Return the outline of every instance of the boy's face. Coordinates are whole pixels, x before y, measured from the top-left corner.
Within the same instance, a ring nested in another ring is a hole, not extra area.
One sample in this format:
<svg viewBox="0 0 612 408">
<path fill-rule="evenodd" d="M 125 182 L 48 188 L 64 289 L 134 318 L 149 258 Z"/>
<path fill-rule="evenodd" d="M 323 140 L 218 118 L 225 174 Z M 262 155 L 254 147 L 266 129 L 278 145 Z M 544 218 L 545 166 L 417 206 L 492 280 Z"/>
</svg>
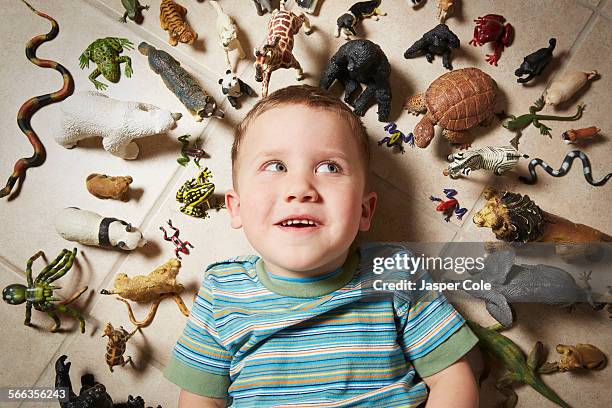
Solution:
<svg viewBox="0 0 612 408">
<path fill-rule="evenodd" d="M 358 231 L 368 230 L 375 207 L 377 193 L 365 191 L 365 164 L 359 153 L 358 142 L 347 121 L 335 112 L 298 105 L 282 105 L 263 113 L 251 123 L 241 143 L 237 160 L 236 189 L 226 193 L 226 203 L 234 228 L 243 227 L 249 242 L 263 258 L 270 273 L 307 272 L 311 275 L 332 270 L 342 265 L 348 250 Z"/>
</svg>

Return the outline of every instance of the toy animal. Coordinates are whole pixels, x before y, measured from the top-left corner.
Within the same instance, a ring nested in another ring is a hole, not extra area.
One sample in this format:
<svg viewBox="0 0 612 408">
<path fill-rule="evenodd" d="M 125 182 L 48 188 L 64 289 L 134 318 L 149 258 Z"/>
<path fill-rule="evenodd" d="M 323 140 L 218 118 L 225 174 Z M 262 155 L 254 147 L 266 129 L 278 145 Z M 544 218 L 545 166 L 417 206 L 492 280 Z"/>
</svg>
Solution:
<svg viewBox="0 0 612 408">
<path fill-rule="evenodd" d="M 595 126 L 590 127 L 578 129 L 571 129 L 566 131 L 561 135 L 563 140 L 566 144 L 575 144 L 580 143 L 586 140 L 598 135 L 601 130 Z"/>
<path fill-rule="evenodd" d="M 107 342 L 105 359 L 111 372 L 113 372 L 113 367 L 119 365 L 123 367 L 128 363 L 133 365 L 133 361 L 130 355 L 125 359 L 124 354 L 126 350 L 126 345 L 128 341 L 139 329 L 138 327 L 129 334 L 121 325 L 118 330 L 114 328 L 111 323 L 106 323 L 102 336 L 103 337 L 108 337 L 108 342 Z"/>
<path fill-rule="evenodd" d="M 300 8 L 312 15 L 315 11 L 319 0 L 295 0 L 295 4 Z"/>
<path fill-rule="evenodd" d="M 504 24 L 506 20 L 503 16 L 494 14 L 488 14 L 483 17 L 479 17 L 473 21 L 477 24 L 474 29 L 473 38 L 469 43 L 470 45 L 481 46 L 492 41 L 494 52 L 493 54 L 487 54 L 485 59 L 489 64 L 497 66 L 504 48 L 510 45 L 513 38 L 514 30 L 511 24 Z"/>
<path fill-rule="evenodd" d="M 351 40 L 351 35 L 357 35 L 355 29 L 356 24 L 366 18 L 372 17 L 376 20 L 378 20 L 380 16 L 384 16 L 387 14 L 382 12 L 379 7 L 382 0 L 375 0 L 371 1 L 363 1 L 355 3 L 350 7 L 348 12 L 341 15 L 337 20 L 337 26 L 335 32 L 335 37 L 340 37 L 341 31 L 346 40 Z"/>
<path fill-rule="evenodd" d="M 26 1 L 22 0 L 35 14 L 48 20 L 51 22 L 51 30 L 46 34 L 40 35 L 33 38 L 25 45 L 26 57 L 34 64 L 43 68 L 51 68 L 62 74 L 63 82 L 62 88 L 55 92 L 33 97 L 26 101 L 20 108 L 17 115 L 17 122 L 19 127 L 33 147 L 34 151 L 32 157 L 22 158 L 17 160 L 4 188 L 0 189 L 0 198 L 4 197 L 10 194 L 17 180 L 24 178 L 27 170 L 32 167 L 37 167 L 42 165 L 46 158 L 46 151 L 43 144 L 34 130 L 31 125 L 31 120 L 34 114 L 41 108 L 50 104 L 62 101 L 71 95 L 74 89 L 74 81 L 72 76 L 68 70 L 62 65 L 54 61 L 48 60 L 42 60 L 36 57 L 36 51 L 39 46 L 56 38 L 59 32 L 59 27 L 56 20 L 46 14 L 40 12 L 35 9 Z"/>
<path fill-rule="evenodd" d="M 454 0 L 438 0 L 437 11 L 437 17 L 440 23 L 444 23 L 449 13 L 451 12 L 454 5 Z"/>
<path fill-rule="evenodd" d="M 78 396 L 73 392 L 70 376 L 70 369 L 71 363 L 66 363 L 67 355 L 61 355 L 55 363 L 55 389 L 66 389 L 68 400 L 59 403 L 61 408 L 144 408 L 145 404 L 144 400 L 139 395 L 135 398 L 130 394 L 126 403 L 115 403 L 107 392 L 105 386 L 95 380 L 93 375 L 88 373 L 81 377 L 81 388 Z M 159 404 L 156 408 L 162 408 Z"/>
<path fill-rule="evenodd" d="M 580 278 L 583 284 L 578 285 L 571 274 L 562 269 L 549 265 L 540 264 L 534 265 L 514 264 L 516 254 L 513 249 L 494 252 L 487 256 L 484 262 L 484 268 L 476 275 L 470 270 L 470 274 L 490 284 L 491 289 L 485 290 L 463 290 L 474 297 L 484 300 L 489 314 L 503 326 L 507 328 L 511 327 L 513 323 L 513 316 L 510 303 L 517 302 L 528 302 L 552 305 L 568 306 L 580 302 L 587 302 L 595 308 L 589 283 L 590 273 L 583 273 Z"/>
<path fill-rule="evenodd" d="M 90 60 L 98 66 L 88 77 L 97 90 L 105 90 L 107 85 L 95 79 L 101 74 L 109 81 L 116 84 L 120 78 L 120 64 L 125 63 L 125 73 L 126 77 L 130 78 L 133 72 L 130 56 L 120 56 L 124 49 L 133 50 L 133 44 L 127 38 L 108 37 L 94 40 L 79 57 L 79 64 L 81 69 L 88 68 Z"/>
<path fill-rule="evenodd" d="M 246 57 L 246 55 L 238 39 L 238 29 L 234 19 L 233 19 L 223 11 L 217 1 L 211 0 L 210 2 L 217 14 L 216 27 L 220 41 L 225 53 L 227 66 L 231 67 L 229 56 L 229 51 L 237 50 L 239 58 L 242 59 Z"/>
<path fill-rule="evenodd" d="M 297 70 L 296 80 L 303 80 L 303 72 L 300 64 L 293 55 L 294 37 L 304 24 L 306 36 L 312 33 L 312 29 L 309 20 L 303 13 L 297 15 L 292 12 L 285 9 L 285 0 L 280 0 L 280 9 L 274 11 L 269 21 L 267 29 L 267 38 L 266 43 L 254 51 L 256 59 L 254 64 L 255 70 L 255 80 L 262 83 L 262 97 L 268 96 L 268 89 L 271 73 L 280 68 L 288 69 L 293 68 Z"/>
<path fill-rule="evenodd" d="M 256 8 L 257 14 L 260 16 L 268 12 L 272 12 L 273 8 L 271 4 L 271 0 L 253 0 Z"/>
<path fill-rule="evenodd" d="M 363 117 L 372 100 L 375 98 L 378 105 L 378 120 L 387 123 L 391 108 L 391 99 L 392 95 L 389 80 L 391 68 L 387 57 L 378 45 L 368 40 L 351 40 L 340 47 L 323 72 L 320 82 L 320 87 L 328 89 L 336 79 L 345 87 L 344 101 L 354 108 L 354 113 Z M 361 90 L 361 83 L 367 87 L 353 100 L 353 95 L 357 89 Z"/>
<path fill-rule="evenodd" d="M 463 216 L 467 213 L 467 209 L 461 207 L 457 199 L 453 198 L 457 193 L 457 191 L 453 189 L 444 189 L 443 192 L 448 200 L 444 200 L 437 197 L 431 196 L 429 197 L 431 201 L 437 202 L 441 203 L 436 207 L 436 211 L 442 212 L 445 217 L 444 220 L 448 223 L 454 212 L 457 217 L 457 219 L 461 220 Z"/>
<path fill-rule="evenodd" d="M 102 174 L 93 173 L 88 176 L 86 180 L 86 186 L 88 191 L 93 195 L 104 200 L 108 198 L 119 200 L 125 200 L 130 185 L 133 181 L 132 176 L 109 176 Z"/>
<path fill-rule="evenodd" d="M 584 104 L 577 105 L 577 111 L 575 115 L 570 116 L 543 115 L 536 113 L 541 111 L 545 106 L 543 97 L 539 97 L 529 109 L 529 113 L 517 117 L 513 115 L 506 115 L 503 111 L 499 118 L 503 118 L 502 122 L 502 126 L 507 129 L 513 131 L 517 131 L 517 133 L 510 143 L 515 147 L 518 148 L 519 141 L 522 134 L 522 130 L 531 124 L 540 130 L 540 134 L 552 137 L 550 131 L 552 129 L 539 121 L 544 120 L 567 121 L 574 121 L 580 119 L 585 108 Z"/>
<path fill-rule="evenodd" d="M 443 56 L 443 66 L 449 70 L 453 69 L 450 59 L 452 50 L 460 47 L 460 39 L 444 24 L 439 24 L 431 30 L 426 33 L 409 48 L 404 52 L 404 58 L 408 59 L 420 54 L 424 53 L 428 62 L 433 63 L 435 53 Z"/>
<path fill-rule="evenodd" d="M 585 370 L 601 370 L 605 368 L 607 364 L 607 359 L 604 353 L 596 347 L 590 344 L 585 344 L 579 343 L 575 346 L 559 344 L 556 347 L 557 353 L 561 354 L 561 360 L 558 362 L 549 362 L 544 364 L 538 371 L 542 373 L 563 372 Z"/>
<path fill-rule="evenodd" d="M 528 169 L 530 174 L 530 178 L 522 176 L 518 179 L 527 184 L 535 184 L 537 181 L 537 175 L 534 169 L 538 166 L 541 166 L 547 173 L 554 177 L 564 177 L 570 169 L 573 162 L 577 157 L 582 161 L 584 177 L 588 183 L 596 187 L 605 185 L 610 178 L 612 178 L 612 173 L 609 173 L 600 180 L 595 182 L 592 177 L 590 162 L 586 154 L 579 150 L 574 150 L 567 153 L 563 162 L 559 170 L 555 170 L 541 159 L 537 158 L 533 159 L 529 164 Z"/>
<path fill-rule="evenodd" d="M 445 176 L 449 176 L 454 179 L 464 176 L 468 177 L 472 170 L 486 169 L 497 175 L 501 175 L 514 168 L 517 164 L 520 158 L 528 158 L 528 156 L 520 153 L 512 146 L 494 147 L 489 146 L 481 148 L 474 149 L 463 152 L 452 153 L 446 159 L 450 163 L 443 173 Z"/>
<path fill-rule="evenodd" d="M 175 197 L 178 202 L 184 205 L 179 209 L 184 214 L 198 218 L 206 219 L 208 217 L 207 210 L 213 208 L 210 203 L 215 187 L 214 183 L 209 181 L 212 177 L 212 173 L 208 168 L 200 169 L 197 176 L 185 182 L 177 192 Z M 222 208 L 224 204 L 217 204 L 214 208 Z"/>
<path fill-rule="evenodd" d="M 386 146 L 391 148 L 394 147 L 398 147 L 401 153 L 404 154 L 405 150 L 402 143 L 408 143 L 412 147 L 414 147 L 414 138 L 412 132 L 406 135 L 402 132 L 398 130 L 396 124 L 393 122 L 387 124 L 383 129 L 388 132 L 391 136 L 386 136 L 378 142 L 379 147 L 380 146 L 386 143 Z"/>
<path fill-rule="evenodd" d="M 498 191 L 489 187 L 485 189 L 484 194 L 487 204 L 473 216 L 474 223 L 480 227 L 491 228 L 497 239 L 507 242 L 550 242 L 558 244 L 569 243 L 593 243 L 612 242 L 612 236 L 582 224 L 577 224 L 558 216 L 541 210 L 528 196 L 508 191 Z"/>
<path fill-rule="evenodd" d="M 189 248 L 195 248 L 189 241 L 184 241 L 179 238 L 180 230 L 172 225 L 172 221 L 168 220 L 168 224 L 170 228 L 174 230 L 173 236 L 168 237 L 167 233 L 164 227 L 160 225 L 160 229 L 164 235 L 164 240 L 171 242 L 175 245 L 175 255 L 180 261 L 181 257 L 179 252 L 188 255 L 190 254 Z"/>
<path fill-rule="evenodd" d="M 194 144 L 194 147 L 189 147 L 189 142 L 188 140 L 191 135 L 188 134 L 178 137 L 178 139 L 181 143 L 181 157 L 176 160 L 180 165 L 184 166 L 190 161 L 190 157 L 194 157 L 194 161 L 199 167 L 199 161 L 207 154 L 204 150 L 200 148 L 201 139 L 197 138 Z"/>
<path fill-rule="evenodd" d="M 526 83 L 532 80 L 535 76 L 539 76 L 553 58 L 553 51 L 556 45 L 556 39 L 552 37 L 549 41 L 549 47 L 540 49 L 531 54 L 527 55 L 519 68 L 515 72 L 515 76 L 519 77 L 517 80 L 518 83 Z M 522 76 L 527 74 L 527 77 L 522 78 Z"/>
<path fill-rule="evenodd" d="M 426 92 L 412 96 L 406 101 L 404 108 L 413 114 L 426 113 L 415 128 L 414 133 L 417 147 L 424 148 L 429 145 L 434 135 L 434 125 L 440 125 L 443 129 L 442 133 L 452 144 L 458 144 L 462 148 L 469 147 L 473 139 L 467 130 L 480 124 L 485 125 L 489 123 L 493 117 L 495 101 L 497 96 L 497 84 L 490 76 L 477 68 L 467 68 L 452 71 L 441 76 L 432 82 Z"/>
<path fill-rule="evenodd" d="M 118 20 L 126 24 L 128 18 L 133 21 L 137 23 L 143 21 L 142 10 L 147 10 L 151 7 L 148 5 L 142 6 L 139 2 L 139 0 L 121 0 L 121 2 L 126 11 L 123 16 Z"/>
<path fill-rule="evenodd" d="M 598 71 L 594 70 L 589 72 L 577 71 L 567 71 L 558 78 L 554 80 L 545 92 L 544 97 L 545 103 L 548 105 L 558 105 L 568 100 L 589 81 L 599 77 Z"/>
<path fill-rule="evenodd" d="M 513 408 L 517 405 L 518 397 L 512 386 L 516 383 L 522 383 L 527 384 L 547 399 L 564 408 L 571 407 L 565 402 L 536 375 L 544 357 L 544 351 L 542 343 L 538 341 L 526 360 L 522 351 L 512 340 L 497 332 L 503 327 L 499 324 L 485 328 L 474 322 L 469 320 L 465 322 L 478 338 L 480 348 L 487 354 L 498 361 L 508 372 L 497 381 L 496 388 L 505 395 L 507 399 L 504 406 L 508 408 Z M 484 373 L 479 382 L 483 381 Z M 483 372 L 488 373 L 488 368 Z"/>
<path fill-rule="evenodd" d="M 137 275 L 131 278 L 124 273 L 117 274 L 114 281 L 114 289 L 110 290 L 103 289 L 100 293 L 104 295 L 111 295 L 116 294 L 119 296 L 118 300 L 126 304 L 131 322 L 138 327 L 147 327 L 153 320 L 160 302 L 164 299 L 170 297 L 174 299 L 180 310 L 185 316 L 189 316 L 189 311 L 182 300 L 180 296 L 184 289 L 183 285 L 176 282 L 176 277 L 179 272 L 181 264 L 178 259 L 172 258 L 165 263 L 154 270 L 146 276 L 141 275 Z M 143 303 L 152 302 L 149 312 L 145 319 L 141 321 L 137 321 L 129 304 L 126 299 L 139 303 Z"/>
<path fill-rule="evenodd" d="M 105 247 L 120 248 L 124 250 L 132 250 L 145 245 L 147 241 L 143 237 L 142 233 L 130 224 L 117 218 L 103 217 L 94 212 L 80 209 L 75 207 L 69 207 L 62 210 L 55 220 L 55 228 L 59 235 L 66 240 L 80 243 L 86 245 Z"/>
<path fill-rule="evenodd" d="M 86 291 L 87 287 L 81 288 L 66 300 L 61 300 L 54 296 L 54 290 L 61 288 L 51 284 L 67 274 L 73 265 L 77 251 L 75 247 L 72 251 L 63 249 L 55 259 L 42 269 L 36 278 L 32 278 L 32 265 L 35 260 L 44 255 L 44 251 L 39 251 L 27 260 L 26 273 L 27 286 L 20 284 L 12 284 L 5 287 L 2 293 L 3 300 L 8 304 L 15 305 L 26 303 L 26 311 L 24 325 L 31 326 L 31 315 L 32 309 L 47 313 L 55 322 L 49 331 L 54 333 L 60 331 L 61 321 L 56 312 L 60 312 L 68 314 L 79 321 L 81 334 L 85 332 L 85 322 L 80 312 L 68 305 L 76 300 Z"/>
<path fill-rule="evenodd" d="M 218 83 L 221 85 L 222 92 L 227 98 L 232 107 L 238 110 L 239 106 L 238 98 L 244 95 L 252 96 L 256 93 L 249 85 L 238 78 L 232 71 L 228 69 L 225 73 L 224 77 L 219 79 Z"/>
<path fill-rule="evenodd" d="M 166 86 L 176 96 L 192 115 L 196 121 L 214 116 L 218 118 L 223 118 L 224 114 L 222 110 L 218 109 L 214 98 L 206 93 L 189 73 L 185 69 L 181 67 L 180 63 L 165 51 L 156 49 L 145 42 L 141 42 L 138 47 L 141 54 L 147 56 L 149 66 L 153 72 L 160 75 Z"/>
<path fill-rule="evenodd" d="M 160 4 L 160 24 L 162 29 L 168 31 L 169 38 L 168 43 L 172 46 L 176 46 L 179 42 L 191 45 L 195 42 L 198 37 L 198 35 L 185 20 L 185 16 L 187 13 L 187 9 L 179 4 L 172 0 L 162 0 Z"/>
<path fill-rule="evenodd" d="M 128 101 L 120 101 L 109 97 L 99 92 L 91 91 L 76 94 L 61 105 L 62 116 L 61 121 L 62 132 L 58 132 L 55 136 L 56 142 L 68 149 L 75 147 L 80 140 L 92 137 L 103 137 L 102 144 L 106 151 L 115 156 L 128 160 L 137 159 L 140 150 L 134 139 L 165 133 L 176 125 L 176 121 L 183 116 L 179 113 L 173 113 L 150 104 Z"/>
</svg>

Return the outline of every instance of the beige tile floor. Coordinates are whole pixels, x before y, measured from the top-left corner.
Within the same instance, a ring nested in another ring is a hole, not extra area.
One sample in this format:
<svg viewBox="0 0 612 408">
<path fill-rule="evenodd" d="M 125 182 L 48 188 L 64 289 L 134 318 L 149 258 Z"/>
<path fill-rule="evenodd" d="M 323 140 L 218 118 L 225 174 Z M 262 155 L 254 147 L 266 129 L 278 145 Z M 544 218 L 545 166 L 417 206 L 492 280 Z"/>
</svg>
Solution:
<svg viewBox="0 0 612 408">
<path fill-rule="evenodd" d="M 111 375 L 103 360 L 105 342 L 100 339 L 102 325 L 109 320 L 115 325 L 130 326 L 122 304 L 97 292 L 112 285 L 115 273 L 145 274 L 174 255 L 171 246 L 163 241 L 157 228 L 169 218 L 196 247 L 184 260 L 180 280 L 188 288 L 182 297 L 189 306 L 206 264 L 252 250 L 240 231 L 231 229 L 225 211 L 214 212 L 203 222 L 182 216 L 174 199 L 175 190 L 195 172 L 193 167 L 181 168 L 175 161 L 179 147 L 175 137 L 186 133 L 202 137 L 218 193 L 231 187 L 229 154 L 233 128 L 256 99 L 245 99 L 241 111 L 235 111 L 222 99 L 216 79 L 225 71 L 223 54 L 217 42 L 214 11 L 206 2 L 180 0 L 189 10 L 188 19 L 200 36 L 195 46 L 169 47 L 157 19 L 160 0 L 151 0 L 142 25 L 117 23 L 122 12 L 120 0 L 31 0 L 34 6 L 56 18 L 60 26 L 59 38 L 40 47 L 38 56 L 59 61 L 73 73 L 77 91 L 93 90 L 85 72 L 78 68 L 78 56 L 94 39 L 108 36 L 127 37 L 137 45 L 142 40 L 172 53 L 227 110 L 226 119 L 195 123 L 136 51 L 128 52 L 134 67 L 134 77 L 110 85 L 106 94 L 114 98 L 147 102 L 185 115 L 170 133 L 140 140 L 141 155 L 137 161 L 122 161 L 103 151 L 100 140 L 91 140 L 70 151 L 55 144 L 51 135 L 60 131 L 59 104 L 52 105 L 38 112 L 32 122 L 47 147 L 48 158 L 43 167 L 31 169 L 16 199 L 0 201 L 0 218 L 3 224 L 0 251 L 0 284 L 24 281 L 23 269 L 28 258 L 42 248 L 51 259 L 62 247 L 73 247 L 55 233 L 52 220 L 62 207 L 76 206 L 127 220 L 140 227 L 150 244 L 129 254 L 78 245 L 77 265 L 61 282 L 63 294 L 87 284 L 90 290 L 77 305 L 86 311 L 88 326 L 86 334 L 77 334 L 74 322 L 66 318 L 61 335 L 45 332 L 51 320 L 36 311 L 32 317 L 38 328 L 22 327 L 23 309 L 2 305 L 3 347 L 0 356 L 0 386 L 50 386 L 53 381 L 53 364 L 60 354 L 69 354 L 74 384 L 88 367 L 119 401 L 129 393 L 142 394 L 148 403 L 173 407 L 179 391 L 160 374 L 185 321 L 173 302 L 161 303 L 155 323 L 134 336 L 127 349 L 137 363 L 135 368 L 119 368 Z M 501 91 L 500 109 L 522 115 L 553 78 L 568 69 L 599 70 L 601 77 L 558 113 L 571 113 L 578 99 L 588 104 L 584 117 L 576 123 L 551 122 L 553 139 L 540 136 L 534 127 L 525 130 L 520 148 L 557 166 L 568 149 L 560 140 L 560 133 L 569 127 L 600 126 L 604 141 L 583 148 L 590 156 L 595 178 L 610 171 L 611 87 L 612 0 L 501 1 L 475 0 L 460 2 L 448 23 L 463 44 L 452 60 L 455 67 L 477 66 L 494 77 Z M 439 135 L 427 150 L 409 149 L 401 156 L 374 145 L 384 134 L 373 107 L 364 118 L 372 142 L 374 181 L 381 200 L 373 228 L 363 239 L 448 242 L 492 240 L 493 235 L 470 222 L 472 214 L 483 206 L 481 191 L 489 183 L 529 195 L 545 210 L 612 233 L 609 203 L 612 196 L 610 185 L 594 189 L 583 180 L 579 166 L 562 180 L 543 176 L 535 187 L 518 184 L 515 173 L 525 174 L 526 161 L 512 174 L 497 178 L 480 171 L 469 179 L 450 181 L 441 175 L 449 148 Z M 23 57 L 24 44 L 32 37 L 49 31 L 48 22 L 32 14 L 20 1 L 12 0 L 0 15 L 4 54 L 0 69 L 2 141 L 0 175 L 7 178 L 17 157 L 29 156 L 31 149 L 15 124 L 16 111 L 25 99 L 60 88 L 58 73 L 37 68 Z M 390 14 L 379 21 L 367 20 L 357 28 L 361 34 L 381 45 L 392 65 L 393 107 L 391 117 L 407 133 L 419 120 L 401 111 L 405 97 L 425 89 L 432 80 L 445 72 L 438 57 L 431 66 L 422 58 L 404 60 L 403 51 L 436 23 L 436 1 L 430 0 L 416 10 L 408 0 L 384 0 L 382 8 Z M 527 352 L 538 339 L 546 344 L 591 342 L 612 356 L 612 326 L 605 316 L 581 308 L 571 315 L 561 309 L 531 305 L 518 305 L 516 326 L 506 333 Z M 294 51 L 306 74 L 306 83 L 316 84 L 328 59 L 345 40 L 332 37 L 336 17 L 347 9 L 353 1 L 321 0 L 317 15 L 309 17 L 316 29 L 310 37 L 298 34 Z M 581 375 L 567 374 L 546 377 L 545 381 L 574 407 L 611 407 L 610 387 L 611 369 Z M 257 17 L 251 0 L 220 1 L 226 12 L 238 20 L 241 42 L 250 59 L 238 61 L 234 53 L 231 57 L 237 73 L 260 93 L 260 88 L 253 78 L 251 50 L 263 41 L 268 17 Z M 517 31 L 513 45 L 505 50 L 497 68 L 483 62 L 489 47 L 469 47 L 474 18 L 489 13 L 503 14 Z M 128 202 L 99 200 L 86 193 L 83 180 L 91 172 L 133 176 L 135 193 Z M 528 87 L 517 86 L 513 73 L 524 55 L 546 45 L 552 35 L 558 40 L 554 61 L 544 75 Z M 460 190 L 459 201 L 471 211 L 462 221 L 444 222 L 427 197 L 448 186 Z M 513 136 L 495 121 L 489 128 L 478 130 L 476 145 L 504 144 Z M 456 305 L 465 315 L 485 324 L 492 321 L 480 303 L 462 300 Z M 519 407 L 554 406 L 528 387 L 519 387 Z M 490 407 L 501 400 L 490 379 L 482 385 L 482 407 Z M 292 71 L 276 71 L 271 78 L 271 91 L 295 82 Z M 595 279 L 610 284 L 611 269 L 602 268 Z M 137 307 L 137 316 L 145 315 L 147 308 Z M 21 407 L 46 405 L 23 403 Z M 331 89 L 340 95 L 338 84 Z"/>
</svg>

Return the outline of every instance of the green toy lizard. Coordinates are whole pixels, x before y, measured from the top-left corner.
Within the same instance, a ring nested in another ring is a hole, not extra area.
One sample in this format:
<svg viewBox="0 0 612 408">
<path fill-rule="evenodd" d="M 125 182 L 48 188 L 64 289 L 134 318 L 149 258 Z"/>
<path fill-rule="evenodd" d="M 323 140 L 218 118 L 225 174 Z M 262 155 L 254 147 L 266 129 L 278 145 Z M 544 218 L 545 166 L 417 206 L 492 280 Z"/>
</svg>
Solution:
<svg viewBox="0 0 612 408">
<path fill-rule="evenodd" d="M 513 383 L 524 383 L 530 386 L 549 400 L 564 408 L 571 407 L 538 378 L 536 374 L 545 357 L 542 343 L 538 341 L 526 360 L 524 354 L 514 342 L 498 332 L 503 326 L 498 324 L 485 328 L 472 321 L 466 321 L 469 327 L 479 339 L 479 346 L 483 351 L 497 359 L 509 372 L 497 381 L 496 388 L 507 397 L 505 408 L 512 408 L 516 406 L 519 397 L 512 388 Z M 489 373 L 487 368 L 481 377 L 481 381 Z"/>
<path fill-rule="evenodd" d="M 540 115 L 536 113 L 539 112 L 543 109 L 545 105 L 543 95 L 529 108 L 529 114 L 525 114 L 518 117 L 511 115 L 507 115 L 503 113 L 500 116 L 502 120 L 502 126 L 507 129 L 514 131 L 518 131 L 517 135 L 510 142 L 514 147 L 518 149 L 518 143 L 523 129 L 532 124 L 539 129 L 541 134 L 552 137 L 550 132 L 551 128 L 541 123 L 540 120 L 573 121 L 580 119 L 585 108 L 585 104 L 579 104 L 575 115 L 566 117 L 562 116 L 548 115 Z"/>
</svg>

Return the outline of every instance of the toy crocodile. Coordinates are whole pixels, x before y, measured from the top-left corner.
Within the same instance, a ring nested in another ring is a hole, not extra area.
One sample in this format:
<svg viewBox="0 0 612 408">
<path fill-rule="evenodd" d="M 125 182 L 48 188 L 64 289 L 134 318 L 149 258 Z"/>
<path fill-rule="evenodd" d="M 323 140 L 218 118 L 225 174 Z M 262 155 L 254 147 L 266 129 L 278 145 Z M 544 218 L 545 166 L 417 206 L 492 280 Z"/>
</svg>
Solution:
<svg viewBox="0 0 612 408">
<path fill-rule="evenodd" d="M 551 128 L 541 123 L 540 120 L 573 121 L 580 119 L 585 108 L 584 104 L 577 105 L 577 111 L 575 115 L 566 117 L 562 116 L 548 115 L 541 115 L 536 113 L 539 112 L 543 109 L 545 105 L 543 95 L 529 108 L 529 114 L 525 114 L 518 117 L 511 115 L 507 115 L 504 113 L 498 115 L 502 120 L 502 126 L 507 129 L 514 131 L 518 131 L 517 135 L 510 142 L 514 147 L 518 149 L 518 144 L 522 130 L 532 124 L 539 129 L 541 134 L 552 137 L 550 132 Z"/>
<path fill-rule="evenodd" d="M 498 360 L 509 372 L 500 378 L 496 384 L 496 388 L 507 397 L 505 408 L 512 408 L 516 406 L 519 397 L 512 388 L 513 383 L 524 383 L 530 386 L 549 400 L 564 408 L 571 407 L 539 379 L 536 374 L 545 357 L 542 343 L 538 341 L 526 360 L 519 347 L 510 339 L 497 332 L 503 326 L 498 324 L 485 328 L 472 321 L 467 321 L 468 325 L 478 338 L 480 348 L 485 352 Z M 480 380 L 484 379 L 489 372 L 486 368 Z"/>
</svg>

